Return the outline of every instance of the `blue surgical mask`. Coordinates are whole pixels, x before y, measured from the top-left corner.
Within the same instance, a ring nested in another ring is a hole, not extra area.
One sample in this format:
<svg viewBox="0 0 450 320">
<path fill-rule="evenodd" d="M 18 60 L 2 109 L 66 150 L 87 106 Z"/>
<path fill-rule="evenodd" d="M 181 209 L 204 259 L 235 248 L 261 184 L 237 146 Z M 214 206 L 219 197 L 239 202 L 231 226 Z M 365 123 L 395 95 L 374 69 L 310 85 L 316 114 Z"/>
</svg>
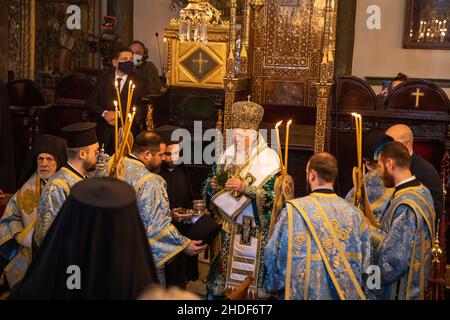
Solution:
<svg viewBox="0 0 450 320">
<path fill-rule="evenodd" d="M 125 62 L 119 62 L 117 68 L 121 71 L 128 75 L 132 74 L 134 71 L 134 65 L 133 61 L 127 61 Z"/>
</svg>

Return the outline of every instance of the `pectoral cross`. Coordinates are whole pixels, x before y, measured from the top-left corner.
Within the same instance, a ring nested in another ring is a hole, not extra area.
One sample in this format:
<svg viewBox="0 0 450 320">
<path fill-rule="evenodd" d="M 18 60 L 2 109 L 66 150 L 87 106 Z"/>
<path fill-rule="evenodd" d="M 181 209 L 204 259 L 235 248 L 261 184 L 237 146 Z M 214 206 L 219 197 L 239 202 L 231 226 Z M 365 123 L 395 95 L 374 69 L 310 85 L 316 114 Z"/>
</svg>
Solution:
<svg viewBox="0 0 450 320">
<path fill-rule="evenodd" d="M 203 71 L 202 67 L 204 63 L 208 63 L 209 62 L 208 60 L 204 60 L 202 57 L 202 53 L 200 51 L 199 56 L 199 58 L 195 60 L 193 60 L 194 63 L 198 63 L 199 65 L 199 69 L 198 71 L 200 75 L 201 73 L 202 75 Z"/>
<path fill-rule="evenodd" d="M 425 95 L 425 94 L 423 91 L 422 93 L 419 87 L 418 89 L 417 87 L 416 92 L 411 93 L 411 96 L 415 96 L 416 98 L 415 108 L 418 109 L 420 105 L 420 97 L 424 97 Z"/>
</svg>

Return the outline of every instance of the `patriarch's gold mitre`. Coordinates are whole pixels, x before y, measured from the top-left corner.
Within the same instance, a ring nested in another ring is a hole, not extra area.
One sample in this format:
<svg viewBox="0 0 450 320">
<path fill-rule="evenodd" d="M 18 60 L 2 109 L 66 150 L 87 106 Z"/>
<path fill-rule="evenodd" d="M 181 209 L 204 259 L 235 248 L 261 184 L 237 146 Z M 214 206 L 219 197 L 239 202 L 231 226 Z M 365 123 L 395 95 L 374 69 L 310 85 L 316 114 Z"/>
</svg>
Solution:
<svg viewBox="0 0 450 320">
<path fill-rule="evenodd" d="M 233 104 L 232 109 L 232 128 L 251 129 L 258 130 L 264 114 L 264 108 L 260 105 L 249 100 L 247 101 L 240 101 Z"/>
</svg>

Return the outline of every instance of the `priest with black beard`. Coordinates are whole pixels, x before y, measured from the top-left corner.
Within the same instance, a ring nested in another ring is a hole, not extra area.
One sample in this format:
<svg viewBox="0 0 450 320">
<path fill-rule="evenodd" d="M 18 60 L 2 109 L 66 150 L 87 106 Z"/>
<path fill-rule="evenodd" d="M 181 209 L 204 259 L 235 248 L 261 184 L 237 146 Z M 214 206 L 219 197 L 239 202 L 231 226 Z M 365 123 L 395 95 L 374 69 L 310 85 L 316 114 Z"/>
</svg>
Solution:
<svg viewBox="0 0 450 320">
<path fill-rule="evenodd" d="M 192 208 L 193 193 L 189 174 L 184 163 L 179 163 L 180 141 L 176 139 L 172 139 L 172 134 L 178 127 L 166 126 L 155 131 L 162 137 L 166 144 L 166 150 L 164 159 L 158 173 L 167 182 L 167 190 L 172 216 L 172 222 L 182 235 L 188 236 L 192 226 L 191 219 L 193 214 L 186 214 L 183 209 Z M 186 288 L 186 284 L 190 281 L 195 281 L 199 278 L 198 265 L 198 256 L 190 256 L 184 253 L 179 253 L 173 260 L 166 264 L 165 271 L 167 287 L 176 286 L 182 288 Z"/>
</svg>

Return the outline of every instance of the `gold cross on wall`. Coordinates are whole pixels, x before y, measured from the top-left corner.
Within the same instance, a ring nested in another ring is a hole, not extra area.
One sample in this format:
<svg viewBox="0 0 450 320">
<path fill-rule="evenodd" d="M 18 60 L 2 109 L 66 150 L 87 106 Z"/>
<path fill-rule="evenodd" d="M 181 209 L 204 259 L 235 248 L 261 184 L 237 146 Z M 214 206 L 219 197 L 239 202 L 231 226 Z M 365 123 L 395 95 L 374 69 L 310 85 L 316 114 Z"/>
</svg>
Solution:
<svg viewBox="0 0 450 320">
<path fill-rule="evenodd" d="M 204 60 L 202 56 L 202 54 L 200 51 L 198 59 L 192 61 L 195 63 L 198 63 L 199 65 L 199 69 L 198 71 L 200 75 L 201 73 L 202 75 L 203 71 L 202 67 L 203 63 L 207 63 L 209 62 L 208 60 Z"/>
<path fill-rule="evenodd" d="M 411 93 L 411 96 L 415 96 L 416 97 L 415 108 L 418 109 L 420 105 L 420 98 L 425 96 L 425 93 L 420 91 L 422 90 L 419 87 L 418 89 L 417 87 L 416 92 Z"/>
</svg>

